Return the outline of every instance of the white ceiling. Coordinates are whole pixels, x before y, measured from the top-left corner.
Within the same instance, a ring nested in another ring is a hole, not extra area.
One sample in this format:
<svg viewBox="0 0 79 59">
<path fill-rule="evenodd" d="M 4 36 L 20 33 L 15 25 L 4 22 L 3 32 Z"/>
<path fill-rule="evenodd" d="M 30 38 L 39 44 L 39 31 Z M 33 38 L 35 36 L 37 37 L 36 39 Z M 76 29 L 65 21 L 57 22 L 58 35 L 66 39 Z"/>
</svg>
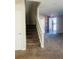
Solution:
<svg viewBox="0 0 79 59">
<path fill-rule="evenodd" d="M 63 0 L 31 0 L 34 1 L 40 1 L 40 3 L 39 10 L 41 15 L 56 15 L 54 16 L 58 15 L 63 14 Z"/>
</svg>

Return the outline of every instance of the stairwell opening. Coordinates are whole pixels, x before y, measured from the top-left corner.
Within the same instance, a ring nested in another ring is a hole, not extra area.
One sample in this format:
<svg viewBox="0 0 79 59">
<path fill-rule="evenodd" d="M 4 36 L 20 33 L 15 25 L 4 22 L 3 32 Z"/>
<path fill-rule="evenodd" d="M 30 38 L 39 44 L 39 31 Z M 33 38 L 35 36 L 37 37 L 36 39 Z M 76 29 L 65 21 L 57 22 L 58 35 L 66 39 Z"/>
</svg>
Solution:
<svg viewBox="0 0 79 59">
<path fill-rule="evenodd" d="M 28 13 L 26 15 L 26 37 L 27 41 L 26 39 L 27 43 L 26 41 L 27 45 L 27 48 L 36 48 L 40 47 L 40 42 L 38 36 L 36 25 L 37 15 L 37 9 L 39 5 L 39 2 L 33 1 L 28 1 L 29 5 Z"/>
</svg>

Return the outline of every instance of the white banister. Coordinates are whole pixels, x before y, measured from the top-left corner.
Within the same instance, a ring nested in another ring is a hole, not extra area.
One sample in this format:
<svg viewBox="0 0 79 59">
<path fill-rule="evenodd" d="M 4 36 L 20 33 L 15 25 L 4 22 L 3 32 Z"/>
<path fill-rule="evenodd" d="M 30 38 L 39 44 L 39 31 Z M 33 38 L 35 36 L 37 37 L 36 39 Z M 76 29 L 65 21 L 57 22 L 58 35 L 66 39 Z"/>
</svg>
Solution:
<svg viewBox="0 0 79 59">
<path fill-rule="evenodd" d="M 37 18 L 36 23 L 38 34 L 41 46 L 41 48 L 44 48 L 44 38 L 45 26 L 45 18 L 44 17 L 40 18 L 39 13 L 39 7 L 37 10 Z"/>
</svg>

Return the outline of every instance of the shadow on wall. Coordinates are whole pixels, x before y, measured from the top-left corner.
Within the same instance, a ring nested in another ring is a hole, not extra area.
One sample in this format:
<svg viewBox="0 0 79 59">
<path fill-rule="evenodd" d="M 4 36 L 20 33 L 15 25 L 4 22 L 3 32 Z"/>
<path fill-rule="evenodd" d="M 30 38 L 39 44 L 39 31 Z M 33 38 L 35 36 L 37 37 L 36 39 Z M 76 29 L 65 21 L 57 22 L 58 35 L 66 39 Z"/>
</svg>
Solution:
<svg viewBox="0 0 79 59">
<path fill-rule="evenodd" d="M 29 8 L 28 6 L 29 9 L 26 15 L 26 24 L 29 25 L 36 25 L 37 14 L 37 10 L 38 6 L 40 3 L 41 2 L 29 1 L 28 0 Z"/>
</svg>

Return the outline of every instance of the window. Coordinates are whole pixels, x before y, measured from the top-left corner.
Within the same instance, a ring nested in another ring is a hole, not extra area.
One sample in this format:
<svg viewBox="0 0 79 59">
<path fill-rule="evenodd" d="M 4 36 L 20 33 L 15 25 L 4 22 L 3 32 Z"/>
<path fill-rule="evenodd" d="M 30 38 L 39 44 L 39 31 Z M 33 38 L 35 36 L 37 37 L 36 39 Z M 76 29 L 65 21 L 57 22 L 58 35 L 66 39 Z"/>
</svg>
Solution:
<svg viewBox="0 0 79 59">
<path fill-rule="evenodd" d="M 57 26 L 57 18 L 52 18 L 54 17 L 50 18 L 49 19 L 49 33 L 51 33 L 56 34 Z"/>
</svg>

